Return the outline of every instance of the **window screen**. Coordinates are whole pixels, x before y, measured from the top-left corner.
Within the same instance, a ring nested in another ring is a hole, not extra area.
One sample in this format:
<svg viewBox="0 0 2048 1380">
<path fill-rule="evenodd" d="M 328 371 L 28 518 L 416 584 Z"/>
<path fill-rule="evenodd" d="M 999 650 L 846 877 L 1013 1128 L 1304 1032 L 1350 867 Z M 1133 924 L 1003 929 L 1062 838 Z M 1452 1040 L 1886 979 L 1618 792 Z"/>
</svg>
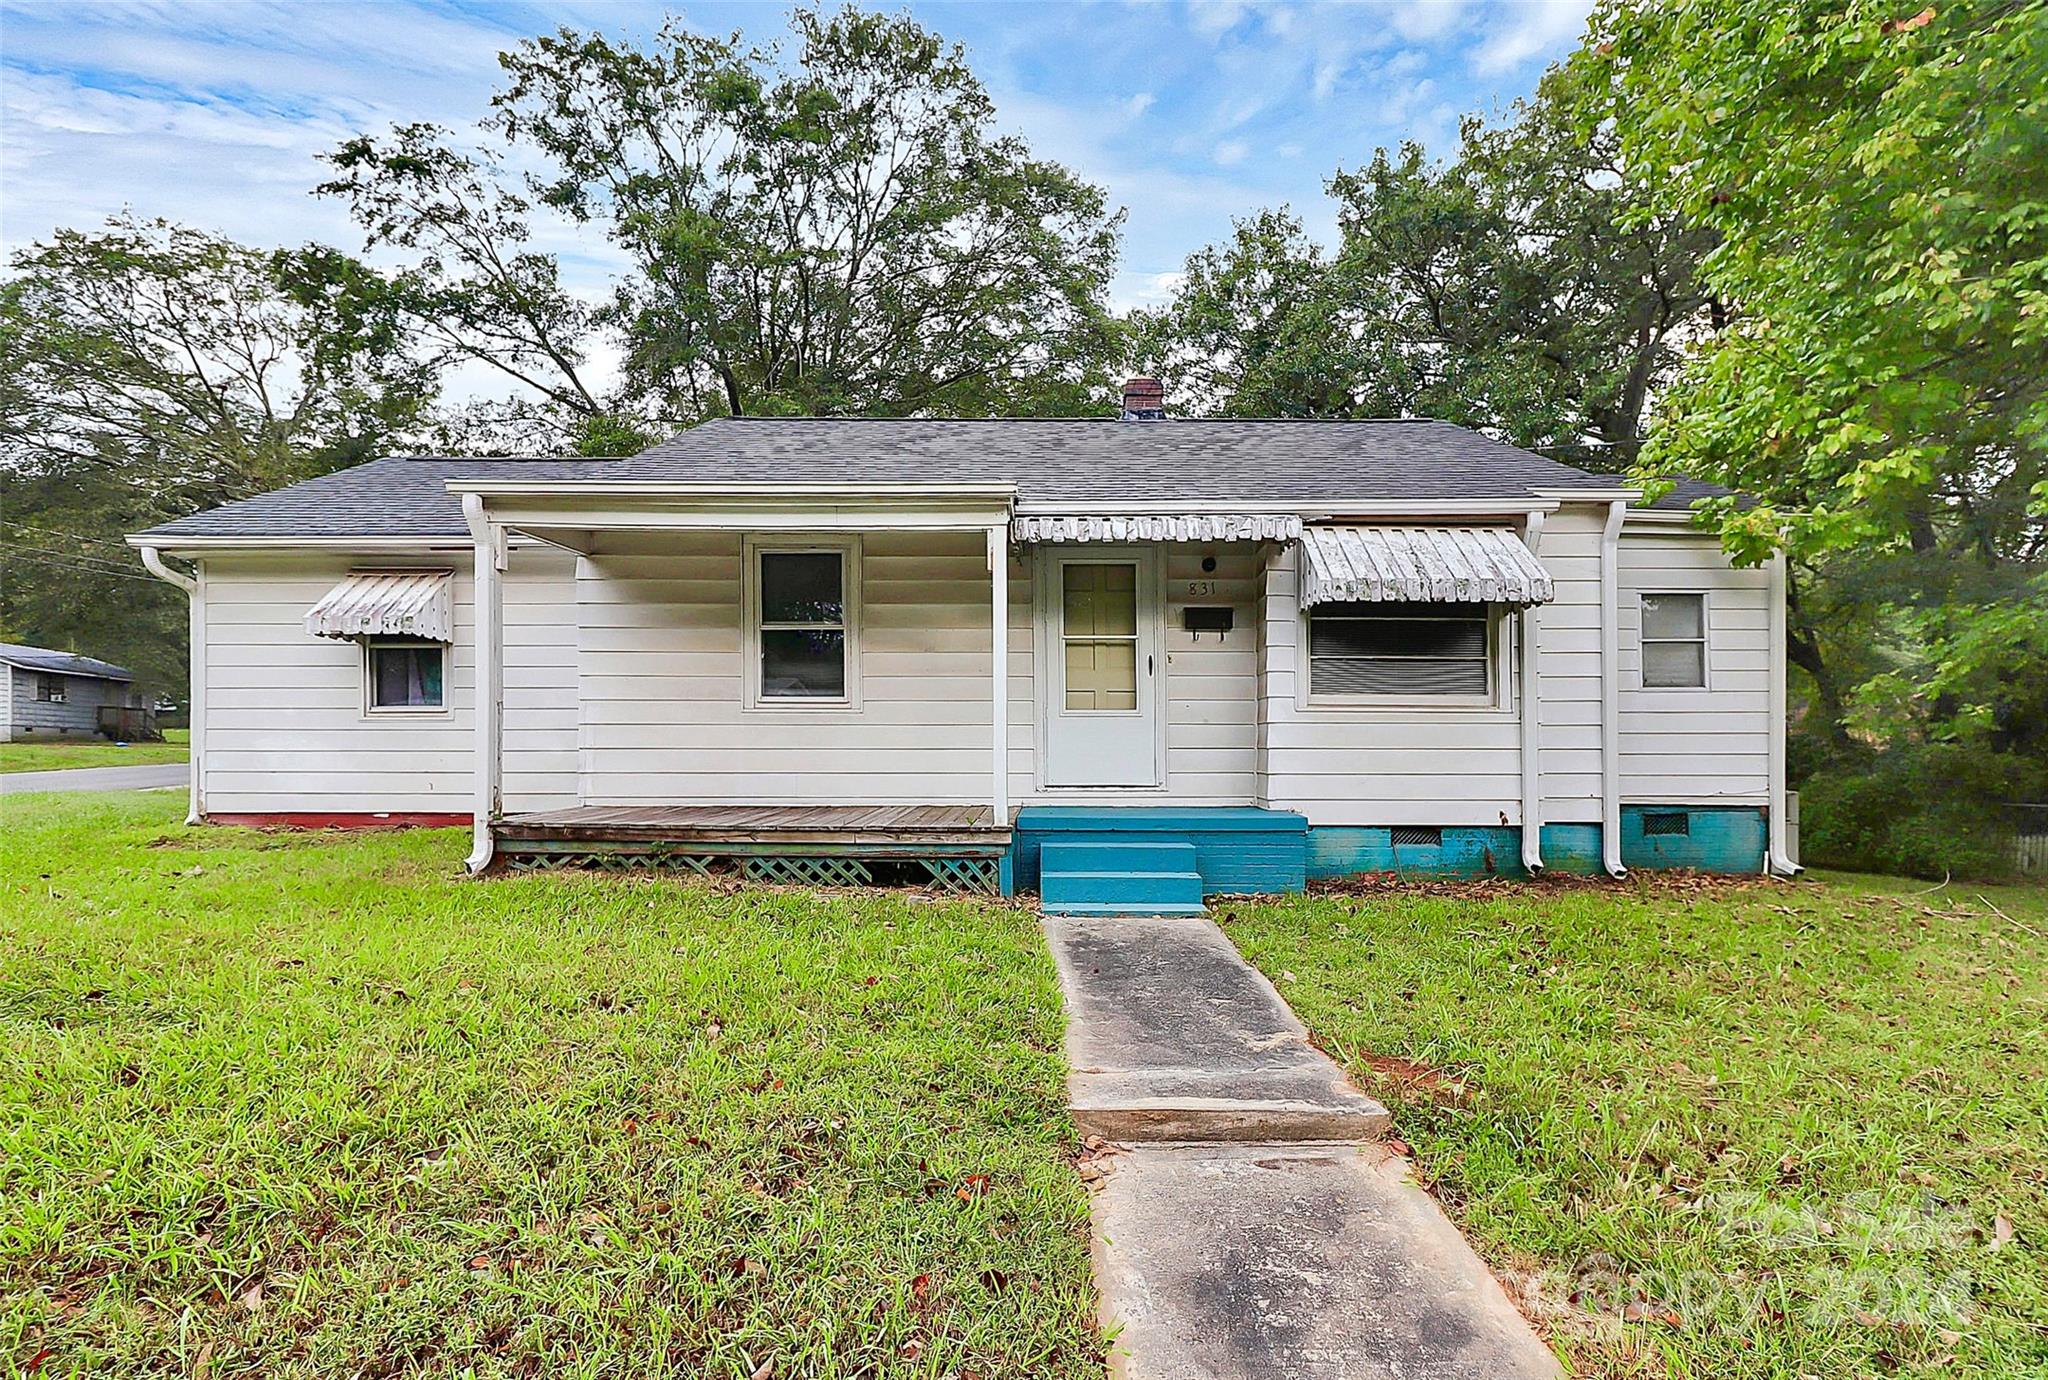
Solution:
<svg viewBox="0 0 2048 1380">
<path fill-rule="evenodd" d="M 1489 621 L 1485 604 L 1336 603 L 1316 606 L 1310 613 L 1310 690 L 1312 695 L 1363 696 L 1485 696 L 1491 688 Z"/>
<path fill-rule="evenodd" d="M 370 708 L 375 709 L 417 709 L 440 708 L 444 706 L 444 647 L 432 644 L 370 643 L 367 651 L 370 689 Z"/>
<path fill-rule="evenodd" d="M 1652 688 L 1703 688 L 1706 682 L 1706 640 L 1704 596 L 1697 594 L 1646 594 L 1642 596 L 1642 685 Z"/>
<path fill-rule="evenodd" d="M 759 553 L 759 595 L 760 694 L 763 699 L 840 699 L 846 697 L 846 631 L 843 552 L 835 551 L 763 551 Z"/>
</svg>

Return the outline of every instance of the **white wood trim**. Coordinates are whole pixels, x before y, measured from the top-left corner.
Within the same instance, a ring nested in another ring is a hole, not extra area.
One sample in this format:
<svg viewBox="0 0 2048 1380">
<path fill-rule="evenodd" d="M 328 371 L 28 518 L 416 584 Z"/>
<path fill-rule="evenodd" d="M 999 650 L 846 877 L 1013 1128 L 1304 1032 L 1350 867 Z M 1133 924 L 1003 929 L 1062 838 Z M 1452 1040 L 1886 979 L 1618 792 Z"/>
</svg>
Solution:
<svg viewBox="0 0 2048 1380">
<path fill-rule="evenodd" d="M 860 647 L 861 589 L 864 579 L 862 542 L 857 533 L 819 537 L 763 537 L 750 533 L 742 538 L 742 647 L 745 706 L 748 711 L 774 715 L 858 711 L 862 702 Z M 837 553 L 841 562 L 844 695 L 836 697 L 765 697 L 761 685 L 761 617 L 760 558 L 764 553 Z"/>
<path fill-rule="evenodd" d="M 1311 689 L 1311 622 L 1314 608 L 1296 608 L 1296 711 L 1309 718 L 1348 717 L 1371 719 L 1377 711 L 1388 711 L 1407 719 L 1417 710 L 1430 710 L 1465 716 L 1482 715 L 1503 716 L 1514 708 L 1507 670 L 1510 663 L 1509 619 L 1502 605 L 1486 606 L 1488 691 L 1483 695 L 1316 695 Z"/>
<path fill-rule="evenodd" d="M 1638 620 L 1636 690 L 1653 694 L 1678 693 L 1699 693 L 1713 689 L 1713 616 L 1714 602 L 1711 591 L 1699 588 L 1687 589 L 1668 587 L 1636 589 Z M 1701 681 L 1698 685 L 1660 686 L 1649 684 L 1646 677 L 1646 647 L 1652 641 L 1663 643 L 1687 643 L 1697 641 L 1701 648 Z M 1688 597 L 1700 600 L 1700 636 L 1696 639 L 1663 638 L 1651 639 L 1646 636 L 1642 601 L 1652 597 Z"/>
<path fill-rule="evenodd" d="M 363 718 L 398 718 L 449 717 L 452 713 L 453 630 L 451 625 L 449 641 L 437 641 L 423 638 L 389 637 L 360 638 L 361 707 Z M 430 647 L 442 655 L 442 699 L 438 705 L 379 705 L 375 703 L 375 685 L 372 649 L 381 647 Z"/>
</svg>

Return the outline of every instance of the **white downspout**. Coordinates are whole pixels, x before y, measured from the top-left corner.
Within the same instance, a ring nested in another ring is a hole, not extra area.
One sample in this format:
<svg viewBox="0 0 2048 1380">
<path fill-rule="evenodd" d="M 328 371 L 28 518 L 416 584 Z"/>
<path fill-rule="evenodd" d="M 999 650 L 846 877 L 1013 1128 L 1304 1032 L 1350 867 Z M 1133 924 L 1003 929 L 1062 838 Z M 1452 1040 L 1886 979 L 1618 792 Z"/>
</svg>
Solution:
<svg viewBox="0 0 2048 1380">
<path fill-rule="evenodd" d="M 1602 789 L 1601 835 L 1602 865 L 1610 876 L 1618 878 L 1628 875 L 1621 858 L 1620 835 L 1620 764 L 1618 684 L 1619 660 L 1618 597 L 1618 544 L 1626 509 L 1625 500 L 1610 501 L 1602 534 L 1600 568 L 1601 743 Z"/>
<path fill-rule="evenodd" d="M 473 848 L 465 864 L 472 875 L 482 874 L 494 857 L 492 826 L 499 802 L 499 778 L 502 584 L 507 552 L 499 531 L 489 522 L 481 494 L 464 494 L 464 516 L 471 534 L 476 637 L 474 686 L 475 768 L 473 813 Z"/>
<path fill-rule="evenodd" d="M 203 566 L 196 566 L 198 575 L 187 575 L 165 564 L 157 548 L 146 546 L 137 548 L 143 565 L 154 576 L 183 590 L 188 595 L 188 704 L 189 708 L 188 797 L 187 825 L 197 825 L 204 820 L 204 753 L 206 718 L 206 645 L 205 594 L 202 586 Z"/>
<path fill-rule="evenodd" d="M 1001 829 L 1009 825 L 1007 728 L 1008 594 L 1008 521 L 1000 527 L 991 527 L 987 533 L 988 563 L 991 577 L 992 657 L 991 826 Z"/>
<path fill-rule="evenodd" d="M 1541 849 L 1542 791 L 1540 740 L 1540 690 L 1538 604 L 1524 606 L 1520 617 L 1521 724 L 1521 863 L 1530 877 L 1540 875 L 1544 867 Z M 1522 533 L 1525 546 L 1540 560 L 1539 549 L 1544 517 L 1539 510 L 1527 514 Z"/>
<path fill-rule="evenodd" d="M 1796 876 L 1805 869 L 1788 857 L 1786 846 L 1788 815 L 1786 768 L 1787 699 L 1787 609 L 1788 579 L 1786 557 L 1781 548 L 1769 559 L 1768 616 L 1768 810 L 1765 872 L 1784 877 Z"/>
</svg>

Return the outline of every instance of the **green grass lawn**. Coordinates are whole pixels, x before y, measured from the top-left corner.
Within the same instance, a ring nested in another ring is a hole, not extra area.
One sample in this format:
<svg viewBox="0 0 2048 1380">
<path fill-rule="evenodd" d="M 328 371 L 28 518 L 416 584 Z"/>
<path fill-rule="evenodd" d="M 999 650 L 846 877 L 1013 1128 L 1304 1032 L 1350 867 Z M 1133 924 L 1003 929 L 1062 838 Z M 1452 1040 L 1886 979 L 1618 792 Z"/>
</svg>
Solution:
<svg viewBox="0 0 2048 1380">
<path fill-rule="evenodd" d="M 124 746 L 100 738 L 57 740 L 0 742 L 0 773 L 8 773 L 90 767 L 183 763 L 189 759 L 189 729 L 169 729 L 162 743 L 134 743 Z"/>
<path fill-rule="evenodd" d="M 1428 1183 L 1584 1374 L 1699 1378 L 1899 1375 L 2037 1377 L 2048 1373 L 2048 892 L 1833 876 L 1811 884 L 1639 882 L 1619 886 L 1445 887 L 1223 907 L 1226 930 L 1361 1083 L 1389 1103 Z"/>
<path fill-rule="evenodd" d="M 186 829 L 163 797 L 10 798 L 0 839 L 0 1360 L 47 1375 L 390 1376 L 1099 1376 L 1083 1190 L 1071 1168 L 1055 975 L 1028 912 L 900 894 L 828 895 L 571 874 L 472 882 L 455 877 L 466 839 L 449 831 L 343 836 Z"/>
</svg>

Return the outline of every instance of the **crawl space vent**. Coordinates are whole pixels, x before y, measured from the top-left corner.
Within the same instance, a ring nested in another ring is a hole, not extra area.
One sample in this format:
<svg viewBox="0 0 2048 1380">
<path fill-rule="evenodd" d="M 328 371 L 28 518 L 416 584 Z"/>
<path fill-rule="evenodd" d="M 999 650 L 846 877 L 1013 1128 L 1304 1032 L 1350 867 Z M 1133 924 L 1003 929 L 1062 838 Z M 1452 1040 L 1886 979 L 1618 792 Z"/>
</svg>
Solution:
<svg viewBox="0 0 2048 1380">
<path fill-rule="evenodd" d="M 1689 836 L 1689 814 L 1682 812 L 1655 812 L 1642 815 L 1642 831 L 1645 836 Z"/>
<path fill-rule="evenodd" d="M 1394 847 L 1425 847 L 1436 848 L 1442 846 L 1442 829 L 1437 827 L 1407 826 L 1395 826 L 1390 829 L 1391 843 Z"/>
</svg>

